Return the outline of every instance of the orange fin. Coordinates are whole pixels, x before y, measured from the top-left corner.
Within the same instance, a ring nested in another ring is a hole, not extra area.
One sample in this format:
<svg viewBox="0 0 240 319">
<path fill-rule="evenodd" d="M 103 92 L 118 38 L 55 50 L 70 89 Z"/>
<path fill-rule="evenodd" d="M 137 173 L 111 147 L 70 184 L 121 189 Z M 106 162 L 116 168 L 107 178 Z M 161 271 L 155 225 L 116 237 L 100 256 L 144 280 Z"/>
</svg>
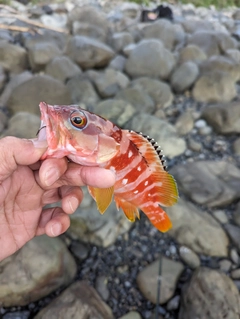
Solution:
<svg viewBox="0 0 240 319">
<path fill-rule="evenodd" d="M 139 219 L 140 219 L 140 216 L 138 208 L 130 203 L 115 196 L 115 200 L 116 204 L 118 210 L 120 207 L 123 211 L 125 215 L 128 219 L 129 221 L 134 222 L 136 217 Z"/>
<path fill-rule="evenodd" d="M 165 211 L 159 206 L 155 207 L 152 204 L 152 206 L 142 209 L 145 214 L 149 219 L 152 224 L 160 231 L 162 232 L 166 232 L 173 227 L 170 219 Z"/>
<path fill-rule="evenodd" d="M 171 206 L 177 202 L 178 198 L 178 193 L 176 181 L 174 180 L 173 176 L 168 173 L 166 169 L 165 162 L 161 153 L 161 149 L 154 140 L 149 137 L 142 134 L 143 133 L 138 133 L 131 131 L 127 133 L 128 138 L 132 141 L 139 151 L 143 157 L 152 172 L 151 176 L 153 180 L 156 184 L 156 190 L 159 195 L 157 198 L 154 198 L 154 201 L 164 206 Z"/>
<path fill-rule="evenodd" d="M 96 202 L 97 206 L 97 208 L 102 215 L 105 211 L 106 211 L 110 204 L 111 203 L 114 191 L 114 187 L 113 186 L 108 188 L 93 188 L 95 187 L 88 186 L 88 189 L 90 194 Z"/>
</svg>

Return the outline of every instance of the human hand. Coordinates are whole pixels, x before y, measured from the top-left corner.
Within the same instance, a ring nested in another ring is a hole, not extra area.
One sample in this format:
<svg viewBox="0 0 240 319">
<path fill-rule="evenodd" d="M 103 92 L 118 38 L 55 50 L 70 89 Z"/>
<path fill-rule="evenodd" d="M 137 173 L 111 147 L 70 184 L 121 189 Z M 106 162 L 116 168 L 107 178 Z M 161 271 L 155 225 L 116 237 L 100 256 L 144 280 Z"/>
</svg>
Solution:
<svg viewBox="0 0 240 319">
<path fill-rule="evenodd" d="M 109 187 L 113 185 L 115 181 L 114 175 L 111 171 L 96 167 L 86 167 L 73 163 L 69 163 L 66 158 L 58 159 L 48 159 L 43 162 L 39 161 L 47 146 L 43 141 L 21 139 L 14 137 L 5 137 L 0 140 L 0 251 L 0 261 L 14 253 L 35 236 L 46 234 L 52 237 L 57 236 L 66 231 L 70 224 L 69 214 L 73 213 L 82 201 L 83 195 L 80 186 L 87 185 L 103 188 Z M 43 209 L 43 206 L 57 202 L 57 201 L 62 200 L 62 207 L 56 207 Z"/>
</svg>

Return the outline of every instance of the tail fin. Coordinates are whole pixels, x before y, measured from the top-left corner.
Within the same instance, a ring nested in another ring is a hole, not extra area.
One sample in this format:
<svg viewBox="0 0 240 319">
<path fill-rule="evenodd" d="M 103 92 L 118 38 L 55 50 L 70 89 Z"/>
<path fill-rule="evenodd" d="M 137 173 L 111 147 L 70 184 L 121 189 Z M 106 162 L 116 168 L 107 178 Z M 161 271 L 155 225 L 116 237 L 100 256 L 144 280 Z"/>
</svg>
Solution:
<svg viewBox="0 0 240 319">
<path fill-rule="evenodd" d="M 160 231 L 163 232 L 167 232 L 170 228 L 171 230 L 172 225 L 171 221 L 166 212 L 159 206 L 156 207 L 152 205 L 147 207 L 141 208 L 141 209 L 149 219 L 152 224 Z"/>
</svg>

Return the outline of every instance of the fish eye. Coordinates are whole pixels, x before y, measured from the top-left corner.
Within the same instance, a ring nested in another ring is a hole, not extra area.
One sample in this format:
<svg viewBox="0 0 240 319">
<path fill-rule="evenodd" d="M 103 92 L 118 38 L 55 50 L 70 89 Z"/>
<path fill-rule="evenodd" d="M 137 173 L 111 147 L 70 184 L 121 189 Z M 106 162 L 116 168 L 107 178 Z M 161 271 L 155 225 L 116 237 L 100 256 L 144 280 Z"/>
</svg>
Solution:
<svg viewBox="0 0 240 319">
<path fill-rule="evenodd" d="M 85 114 L 84 113 L 79 111 L 80 112 L 73 112 L 70 116 L 70 121 L 71 123 L 75 128 L 82 129 L 86 126 L 87 122 L 87 118 Z"/>
</svg>

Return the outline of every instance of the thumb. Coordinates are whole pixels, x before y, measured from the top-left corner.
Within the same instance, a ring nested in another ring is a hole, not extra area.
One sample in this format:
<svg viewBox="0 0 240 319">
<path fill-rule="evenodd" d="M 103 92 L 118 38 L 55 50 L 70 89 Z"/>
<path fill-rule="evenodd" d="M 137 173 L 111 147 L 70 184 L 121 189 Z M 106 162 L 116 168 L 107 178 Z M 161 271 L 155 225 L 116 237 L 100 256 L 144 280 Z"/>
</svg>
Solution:
<svg viewBox="0 0 240 319">
<path fill-rule="evenodd" d="M 30 140 L 24 139 L 8 136 L 0 139 L 0 183 L 10 175 L 16 170 L 18 165 L 30 165 L 36 163 L 40 159 L 47 147 L 46 141 Z"/>
</svg>

